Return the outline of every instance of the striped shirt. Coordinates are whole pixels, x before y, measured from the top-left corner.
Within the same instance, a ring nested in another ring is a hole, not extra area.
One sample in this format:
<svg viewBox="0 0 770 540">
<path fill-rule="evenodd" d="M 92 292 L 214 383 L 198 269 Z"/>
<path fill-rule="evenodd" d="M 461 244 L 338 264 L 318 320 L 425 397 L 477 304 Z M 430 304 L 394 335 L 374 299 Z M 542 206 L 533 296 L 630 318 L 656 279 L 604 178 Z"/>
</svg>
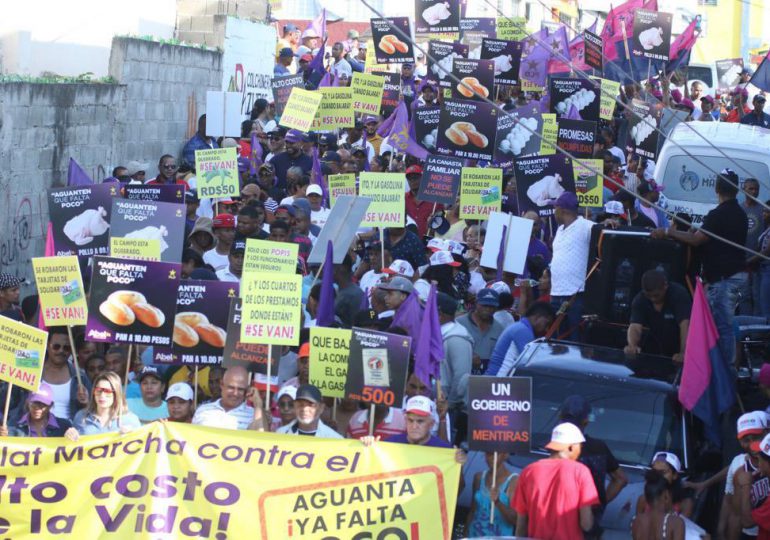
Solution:
<svg viewBox="0 0 770 540">
<path fill-rule="evenodd" d="M 246 430 L 253 419 L 254 413 L 254 409 L 247 405 L 245 401 L 235 408 L 226 411 L 221 404 L 221 398 L 213 402 L 202 404 L 196 409 L 195 414 L 192 420 L 192 424 L 203 425 L 210 427 L 231 427 L 217 423 L 216 425 L 209 422 L 210 419 L 220 417 L 225 415 L 234 419 L 237 421 L 237 429 L 242 430 Z"/>
</svg>

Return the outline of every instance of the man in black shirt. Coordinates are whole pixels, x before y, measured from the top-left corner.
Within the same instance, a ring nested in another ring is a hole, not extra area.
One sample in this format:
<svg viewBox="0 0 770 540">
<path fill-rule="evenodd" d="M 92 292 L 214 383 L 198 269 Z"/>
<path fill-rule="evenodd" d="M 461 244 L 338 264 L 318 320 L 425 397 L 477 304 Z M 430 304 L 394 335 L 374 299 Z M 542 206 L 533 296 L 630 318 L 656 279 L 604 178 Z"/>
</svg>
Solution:
<svg viewBox="0 0 770 540">
<path fill-rule="evenodd" d="M 669 237 L 693 247 L 700 247 L 700 255 L 702 262 L 702 275 L 707 286 L 707 294 L 714 321 L 719 333 L 719 347 L 724 359 L 729 365 L 733 364 L 736 347 L 733 326 L 733 321 L 740 291 L 747 287 L 746 256 L 742 248 L 745 244 L 748 228 L 748 218 L 736 199 L 739 182 L 738 174 L 729 169 L 724 169 L 717 178 L 715 188 L 719 201 L 718 206 L 706 215 L 701 229 L 694 232 L 677 231 L 673 224 L 668 230 L 657 229 L 652 233 L 653 238 Z M 709 233 L 731 242 L 730 244 L 706 234 Z"/>
<path fill-rule="evenodd" d="M 659 270 L 649 270 L 643 274 L 641 281 L 642 289 L 635 297 L 632 302 L 630 323 L 627 336 L 626 354 L 633 355 L 643 351 L 646 353 L 673 356 L 674 361 L 682 362 L 683 360 L 691 310 L 691 302 L 690 295 L 684 287 L 675 283 L 669 284 L 664 273 Z M 643 343 L 642 338 L 643 327 L 648 327 L 649 331 Z"/>
<path fill-rule="evenodd" d="M 628 225 L 636 227 L 640 227 L 653 229 L 657 226 L 650 218 L 643 214 L 638 212 L 635 205 L 636 199 L 632 194 L 626 191 L 619 191 L 612 199 L 622 203 L 626 220 Z"/>
</svg>

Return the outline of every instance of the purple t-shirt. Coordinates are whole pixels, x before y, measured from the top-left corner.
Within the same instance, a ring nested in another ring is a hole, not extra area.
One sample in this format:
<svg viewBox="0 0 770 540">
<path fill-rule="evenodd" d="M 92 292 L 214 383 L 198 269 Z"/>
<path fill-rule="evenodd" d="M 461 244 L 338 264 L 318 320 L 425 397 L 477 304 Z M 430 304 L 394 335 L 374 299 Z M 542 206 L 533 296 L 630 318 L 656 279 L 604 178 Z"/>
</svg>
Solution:
<svg viewBox="0 0 770 540">
<path fill-rule="evenodd" d="M 442 448 L 452 448 L 451 444 L 435 436 L 431 435 L 428 441 L 421 446 L 437 447 Z M 406 433 L 403 433 L 392 436 L 385 440 L 385 442 L 400 443 L 405 444 L 409 444 Z"/>
</svg>

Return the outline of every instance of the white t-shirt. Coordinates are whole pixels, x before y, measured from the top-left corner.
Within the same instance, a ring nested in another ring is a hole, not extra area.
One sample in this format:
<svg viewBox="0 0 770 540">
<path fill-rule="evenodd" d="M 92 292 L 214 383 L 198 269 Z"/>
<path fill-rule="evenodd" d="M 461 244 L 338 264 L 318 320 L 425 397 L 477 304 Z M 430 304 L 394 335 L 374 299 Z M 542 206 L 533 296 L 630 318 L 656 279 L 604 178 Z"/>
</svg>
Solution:
<svg viewBox="0 0 770 540">
<path fill-rule="evenodd" d="M 227 267 L 216 271 L 216 275 L 219 281 L 226 282 L 236 282 L 236 283 L 240 282 L 240 278 L 231 272 L 228 265 Z"/>
<path fill-rule="evenodd" d="M 734 457 L 728 469 L 725 486 L 725 494 L 734 495 L 734 477 L 736 472 L 743 467 L 746 462 L 748 456 L 745 454 L 740 454 Z M 745 535 L 757 537 L 758 533 L 758 527 L 744 528 L 743 531 Z"/>
<path fill-rule="evenodd" d="M 359 286 L 364 292 L 367 298 L 371 299 L 370 290 L 383 280 L 387 275 L 383 273 L 376 272 L 373 269 L 366 272 L 361 278 L 359 282 Z M 368 304 L 371 305 L 370 299 Z"/>
<path fill-rule="evenodd" d="M 60 418 L 67 419 L 71 418 L 70 415 L 70 398 L 72 379 L 63 384 L 55 384 L 48 382 L 52 390 L 54 403 L 52 410 L 53 415 Z"/>
<path fill-rule="evenodd" d="M 321 208 L 318 210 L 311 210 L 311 224 L 316 225 L 319 227 L 323 228 L 330 214 L 331 210 L 327 208 Z"/>
<path fill-rule="evenodd" d="M 551 296 L 569 296 L 584 291 L 591 231 L 595 223 L 578 216 L 576 220 L 567 227 L 560 225 L 553 241 L 553 255 L 551 263 L 551 279 L 552 283 Z"/>
<path fill-rule="evenodd" d="M 214 271 L 216 272 L 220 270 L 229 268 L 229 258 L 227 254 L 223 255 L 218 253 L 214 247 L 210 250 L 206 251 L 203 255 L 203 259 L 205 263 L 213 267 Z"/>
</svg>

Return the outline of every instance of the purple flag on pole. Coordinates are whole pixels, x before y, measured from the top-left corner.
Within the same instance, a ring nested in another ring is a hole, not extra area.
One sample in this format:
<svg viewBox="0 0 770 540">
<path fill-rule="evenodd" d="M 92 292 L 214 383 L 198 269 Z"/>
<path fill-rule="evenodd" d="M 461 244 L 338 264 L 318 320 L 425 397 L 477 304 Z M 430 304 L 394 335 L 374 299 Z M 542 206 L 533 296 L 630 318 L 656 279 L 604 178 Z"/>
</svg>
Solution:
<svg viewBox="0 0 770 540">
<path fill-rule="evenodd" d="M 329 72 L 324 72 L 324 74 L 320 81 L 318 85 L 319 88 L 324 87 L 330 87 L 332 86 L 331 75 Z"/>
<path fill-rule="evenodd" d="M 318 147 L 314 146 L 312 152 L 313 152 L 312 159 L 312 168 L 311 183 L 319 185 L 322 191 L 322 206 L 327 207 L 329 206 L 329 194 L 323 174 L 320 161 Z"/>
<path fill-rule="evenodd" d="M 413 290 L 406 299 L 396 311 L 393 319 L 392 326 L 403 328 L 415 341 L 419 339 L 422 317 L 423 319 L 423 309 L 420 304 L 417 292 Z"/>
<path fill-rule="evenodd" d="M 324 7 L 321 12 L 317 17 L 312 20 L 306 29 L 306 31 L 311 29 L 314 30 L 317 36 L 322 38 L 326 36 L 326 10 Z"/>
<path fill-rule="evenodd" d="M 420 146 L 410 137 L 409 130 L 409 121 L 408 112 L 405 104 L 402 100 L 396 108 L 392 116 L 394 117 L 389 131 L 387 135 L 388 139 L 388 144 L 398 152 L 406 153 L 423 160 L 427 158 L 428 152 Z"/>
<path fill-rule="evenodd" d="M 504 256 L 505 252 L 506 238 L 507 231 L 507 227 L 504 224 L 497 259 L 496 281 L 502 281 L 503 277 Z"/>
<path fill-rule="evenodd" d="M 325 38 L 318 51 L 314 57 L 308 65 L 312 72 L 317 72 L 321 74 L 325 72 L 324 64 L 324 60 L 325 46 L 326 41 Z"/>
<path fill-rule="evenodd" d="M 367 172 L 371 172 L 370 162 L 368 158 L 368 152 L 366 152 L 367 156 L 365 160 L 364 161 L 363 170 Z M 362 134 L 363 140 L 363 145 L 361 145 L 365 148 L 367 147 L 368 139 L 368 133 L 366 129 L 364 129 Z"/>
<path fill-rule="evenodd" d="M 93 180 L 88 175 L 76 161 L 72 158 L 70 158 L 68 169 L 67 185 L 68 187 L 77 186 L 84 186 L 93 184 Z"/>
<path fill-rule="evenodd" d="M 438 314 L 436 285 L 432 283 L 425 307 L 420 329 L 420 338 L 417 342 L 414 353 L 414 373 L 427 387 L 431 387 L 431 376 L 435 379 L 440 378 L 440 363 L 444 358 L 443 338 L 441 332 L 441 327 Z"/>
<path fill-rule="evenodd" d="M 564 119 L 577 120 L 582 120 L 582 119 L 577 109 L 574 104 L 571 104 L 570 107 L 567 112 L 563 117 Z"/>
<path fill-rule="evenodd" d="M 326 255 L 323 265 L 323 273 L 319 298 L 318 310 L 316 316 L 316 324 L 320 327 L 331 327 L 335 320 L 333 278 L 334 265 L 333 264 L 333 244 L 330 239 L 327 243 Z"/>
</svg>

